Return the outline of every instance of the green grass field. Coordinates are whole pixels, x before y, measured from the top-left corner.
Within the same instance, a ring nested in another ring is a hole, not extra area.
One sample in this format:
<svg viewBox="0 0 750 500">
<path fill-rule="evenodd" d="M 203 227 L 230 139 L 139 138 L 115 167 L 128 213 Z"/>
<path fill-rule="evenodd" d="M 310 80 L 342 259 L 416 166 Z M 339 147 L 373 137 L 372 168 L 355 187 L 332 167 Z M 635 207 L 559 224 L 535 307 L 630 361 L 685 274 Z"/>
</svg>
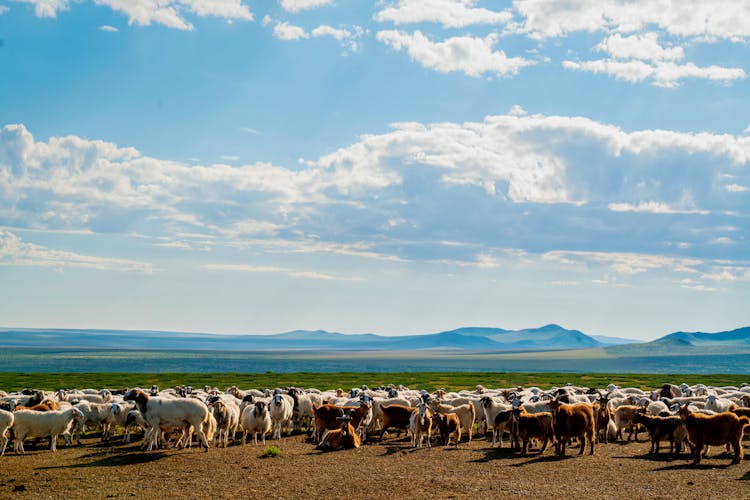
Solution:
<svg viewBox="0 0 750 500">
<path fill-rule="evenodd" d="M 631 374 L 526 373 L 490 372 L 417 372 L 395 373 L 346 373 L 156 373 L 152 374 L 132 373 L 0 373 L 0 390 L 13 391 L 28 388 L 51 390 L 62 388 L 100 388 L 149 387 L 154 384 L 162 388 L 179 385 L 190 385 L 194 387 L 215 386 L 222 390 L 234 384 L 241 388 L 269 388 L 291 386 L 306 388 L 313 387 L 321 389 L 342 388 L 346 390 L 366 384 L 371 388 L 391 383 L 431 391 L 441 387 L 447 390 L 473 389 L 478 383 L 488 388 L 526 386 L 538 386 L 543 388 L 571 383 L 582 386 L 603 388 L 612 383 L 622 386 L 632 386 L 644 389 L 656 388 L 667 382 L 678 384 L 684 382 L 688 384 L 701 383 L 714 386 L 737 385 L 750 381 L 749 375 Z"/>
</svg>

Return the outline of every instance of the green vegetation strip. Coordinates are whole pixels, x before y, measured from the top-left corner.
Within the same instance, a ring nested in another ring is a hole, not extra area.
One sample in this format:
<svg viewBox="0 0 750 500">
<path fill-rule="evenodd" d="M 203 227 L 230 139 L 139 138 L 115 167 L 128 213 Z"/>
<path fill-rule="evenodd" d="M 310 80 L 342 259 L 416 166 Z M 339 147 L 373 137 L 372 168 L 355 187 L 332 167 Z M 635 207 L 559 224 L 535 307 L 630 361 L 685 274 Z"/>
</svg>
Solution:
<svg viewBox="0 0 750 500">
<path fill-rule="evenodd" d="M 52 390 L 63 388 L 102 388 L 149 387 L 154 384 L 162 388 L 181 385 L 190 385 L 197 388 L 209 385 L 223 390 L 232 385 L 242 388 L 270 388 L 292 386 L 305 388 L 312 387 L 323 389 L 341 388 L 345 390 L 365 384 L 371 387 L 390 384 L 402 384 L 411 388 L 425 389 L 430 391 L 440 388 L 448 390 L 473 389 L 478 383 L 488 388 L 526 386 L 550 387 L 571 383 L 575 385 L 604 388 L 611 383 L 624 387 L 655 388 L 667 382 L 678 384 L 683 383 L 691 384 L 700 383 L 717 386 L 738 385 L 750 381 L 750 375 L 652 374 L 604 374 L 552 373 L 466 372 L 421 372 L 389 373 L 348 372 L 342 373 L 157 373 L 150 374 L 134 373 L 0 373 L 0 390 L 13 391 L 29 388 Z"/>
</svg>

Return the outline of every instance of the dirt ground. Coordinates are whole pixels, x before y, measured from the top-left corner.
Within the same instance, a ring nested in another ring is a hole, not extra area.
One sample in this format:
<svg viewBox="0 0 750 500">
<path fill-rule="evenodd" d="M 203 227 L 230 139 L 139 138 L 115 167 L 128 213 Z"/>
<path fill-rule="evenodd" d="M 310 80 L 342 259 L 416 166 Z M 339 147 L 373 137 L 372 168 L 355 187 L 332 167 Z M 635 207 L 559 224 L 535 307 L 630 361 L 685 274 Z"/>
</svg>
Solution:
<svg viewBox="0 0 750 500">
<path fill-rule="evenodd" d="M 13 454 L 12 446 L 0 460 L 0 498 L 300 498 L 471 498 L 483 499 L 508 496 L 549 497 L 563 494 L 575 498 L 750 498 L 750 459 L 738 465 L 730 465 L 731 458 L 717 448 L 699 466 L 692 466 L 685 457 L 674 459 L 665 455 L 650 456 L 648 441 L 596 445 L 595 455 L 557 459 L 551 449 L 540 456 L 537 449 L 524 458 L 508 449 L 493 449 L 483 436 L 450 448 L 435 445 L 430 449 L 411 449 L 408 439 L 394 437 L 352 450 L 329 452 L 318 451 L 303 435 L 295 435 L 276 441 L 266 441 L 282 450 L 279 456 L 261 459 L 262 445 L 231 446 L 225 449 L 211 448 L 208 453 L 194 447 L 186 450 L 168 449 L 142 453 L 137 444 L 123 445 L 117 436 L 112 444 L 102 445 L 96 437 L 85 438 L 82 446 L 62 447 L 53 453 L 41 445 L 36 449 L 29 445 L 24 456 Z"/>
</svg>

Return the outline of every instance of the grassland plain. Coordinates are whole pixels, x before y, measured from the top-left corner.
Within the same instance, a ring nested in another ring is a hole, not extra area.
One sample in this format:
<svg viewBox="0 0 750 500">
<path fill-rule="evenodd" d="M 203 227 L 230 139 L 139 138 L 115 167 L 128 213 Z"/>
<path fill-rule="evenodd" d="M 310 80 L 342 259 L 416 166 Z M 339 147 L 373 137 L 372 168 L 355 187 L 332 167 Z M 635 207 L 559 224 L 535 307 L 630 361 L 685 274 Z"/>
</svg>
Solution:
<svg viewBox="0 0 750 500">
<path fill-rule="evenodd" d="M 479 384 L 489 388 L 527 386 L 536 386 L 544 388 L 571 383 L 575 385 L 604 388 L 610 383 L 647 389 L 656 388 L 667 382 L 692 384 L 699 383 L 718 386 L 739 385 L 750 381 L 750 377 L 746 375 L 660 374 L 614 374 L 548 373 L 474 372 L 345 372 L 247 373 L 79 373 L 16 373 L 0 372 L 0 389 L 10 391 L 31 388 L 50 390 L 62 388 L 100 388 L 149 387 L 154 384 L 163 387 L 182 385 L 201 387 L 205 385 L 215 386 L 221 389 L 234 385 L 242 388 L 311 387 L 326 389 L 341 387 L 346 390 L 364 385 L 371 387 L 390 384 L 402 384 L 413 389 L 424 389 L 430 391 L 440 388 L 451 390 L 473 389 Z"/>
<path fill-rule="evenodd" d="M 601 348 L 580 350 L 514 353 L 461 352 L 451 351 L 391 351 L 385 352 L 363 351 L 330 352 L 310 351 L 214 351 L 132 350 L 9 348 L 0 349 L 0 372 L 120 372 L 129 373 L 184 372 L 289 373 L 298 372 L 551 372 L 612 373 L 653 373 L 750 374 L 750 354 L 741 350 L 710 354 L 668 355 L 660 352 L 652 356 L 613 355 Z"/>
</svg>

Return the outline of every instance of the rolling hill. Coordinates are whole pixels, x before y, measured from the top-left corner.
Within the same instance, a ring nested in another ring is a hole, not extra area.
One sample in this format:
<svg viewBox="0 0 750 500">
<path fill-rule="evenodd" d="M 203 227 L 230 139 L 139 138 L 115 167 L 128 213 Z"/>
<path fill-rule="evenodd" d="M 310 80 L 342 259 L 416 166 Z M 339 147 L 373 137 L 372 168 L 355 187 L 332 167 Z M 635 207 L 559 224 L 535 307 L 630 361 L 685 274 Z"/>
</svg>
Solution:
<svg viewBox="0 0 750 500">
<path fill-rule="evenodd" d="M 396 336 L 384 336 L 372 334 L 344 334 L 319 330 L 313 331 L 301 330 L 269 335 L 229 335 L 197 333 L 145 331 L 57 329 L 0 329 L 0 347 L 48 348 L 187 350 L 211 350 L 244 351 L 267 350 L 335 350 L 339 351 L 356 350 L 396 350 L 400 351 L 423 350 L 457 350 L 491 352 L 510 351 L 538 351 L 589 348 L 604 345 L 595 339 L 577 330 L 570 330 L 554 324 L 536 328 L 517 330 L 508 330 L 497 328 L 463 328 L 431 334 Z"/>
</svg>

